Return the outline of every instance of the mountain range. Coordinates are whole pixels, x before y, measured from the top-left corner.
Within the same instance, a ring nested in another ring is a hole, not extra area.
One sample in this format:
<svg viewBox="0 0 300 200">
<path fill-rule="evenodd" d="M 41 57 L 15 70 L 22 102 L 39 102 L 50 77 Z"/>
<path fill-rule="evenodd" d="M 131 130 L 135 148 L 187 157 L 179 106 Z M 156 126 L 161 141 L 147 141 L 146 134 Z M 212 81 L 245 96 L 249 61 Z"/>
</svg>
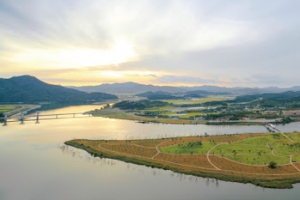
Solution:
<svg viewBox="0 0 300 200">
<path fill-rule="evenodd" d="M 274 93 L 279 93 L 289 91 L 300 91 L 300 86 L 297 86 L 288 88 L 270 87 L 260 88 L 238 87 L 231 87 L 233 88 L 215 86 L 211 86 L 203 85 L 205 86 L 183 87 L 161 86 L 148 85 L 131 82 L 124 82 L 126 83 L 121 83 L 105 84 L 93 86 L 83 86 L 79 87 L 71 86 L 69 87 L 77 90 L 87 92 L 102 92 L 114 94 L 119 95 L 123 94 L 126 95 L 133 95 L 148 92 L 158 92 L 158 91 L 171 93 L 172 94 L 180 94 L 184 95 L 185 92 L 193 91 L 197 91 L 208 92 L 212 95 L 216 94 L 219 95 L 223 94 L 224 95 L 247 95 L 251 94 Z"/>
<path fill-rule="evenodd" d="M 124 83 L 103 84 L 99 85 L 93 86 L 79 86 L 81 87 L 70 86 L 70 88 L 76 89 L 80 91 L 89 92 L 103 92 L 108 93 L 121 95 L 122 94 L 126 95 L 129 94 L 137 94 L 147 92 L 154 92 L 161 91 L 171 93 L 177 93 L 184 92 L 187 90 L 186 89 L 178 87 L 166 86 L 161 86 L 147 85 L 131 82 L 126 82 Z"/>
<path fill-rule="evenodd" d="M 124 94 L 129 95 L 135 95 L 148 98 L 149 99 L 160 99 L 165 98 L 170 99 L 202 97 L 216 95 L 248 95 L 270 93 L 280 93 L 290 91 L 300 91 L 300 87 L 298 86 L 287 88 L 270 87 L 262 88 L 254 88 L 236 87 L 230 88 L 214 86 L 177 87 L 167 86 L 162 86 L 146 85 L 132 82 L 109 84 L 104 84 L 96 86 L 71 87 L 65 87 L 57 85 L 47 84 L 32 76 L 25 75 L 23 76 L 14 77 L 7 79 L 0 78 L 0 102 L 5 103 L 9 102 L 10 103 L 18 102 L 29 103 L 46 102 L 59 103 L 80 104 L 97 102 L 116 99 L 119 97 L 115 96 Z"/>
<path fill-rule="evenodd" d="M 84 92 L 72 89 L 57 85 L 53 85 L 45 83 L 36 78 L 32 76 L 25 75 L 6 79 L 0 78 L 0 102 L 5 103 L 15 103 L 19 102 L 26 103 L 38 103 L 42 102 L 53 103 L 83 104 L 88 103 L 98 102 L 108 100 L 117 99 L 118 97 L 114 95 L 99 92 L 89 93 Z"/>
</svg>

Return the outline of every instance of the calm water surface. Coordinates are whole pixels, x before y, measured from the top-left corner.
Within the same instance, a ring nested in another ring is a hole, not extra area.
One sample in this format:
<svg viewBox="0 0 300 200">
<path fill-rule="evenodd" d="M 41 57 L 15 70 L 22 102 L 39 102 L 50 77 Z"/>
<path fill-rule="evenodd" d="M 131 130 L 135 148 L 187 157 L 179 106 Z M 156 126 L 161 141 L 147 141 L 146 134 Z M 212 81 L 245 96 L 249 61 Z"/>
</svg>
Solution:
<svg viewBox="0 0 300 200">
<path fill-rule="evenodd" d="M 200 135 L 205 133 L 212 134 L 259 132 L 267 131 L 261 126 L 222 126 L 188 125 L 141 124 L 131 121 L 106 119 L 98 117 L 82 117 L 48 120 L 42 120 L 36 125 L 34 121 L 23 124 L 11 123 L 4 127 L 0 127 L 0 200 L 15 200 L 79 199 L 126 199 L 130 200 L 155 199 L 211 199 L 215 200 L 221 199 L 298 199 L 300 192 L 300 184 L 296 184 L 293 189 L 283 190 L 265 189 L 248 184 L 233 183 L 178 174 L 173 172 L 136 165 L 108 159 L 93 158 L 83 151 L 62 145 L 65 141 L 76 138 L 99 139 L 137 139 L 179 136 Z M 95 109 L 100 106 L 75 106 L 46 112 L 48 113 L 82 112 Z M 284 126 L 277 126 L 281 131 L 291 131 L 300 130 L 299 122 Z"/>
</svg>

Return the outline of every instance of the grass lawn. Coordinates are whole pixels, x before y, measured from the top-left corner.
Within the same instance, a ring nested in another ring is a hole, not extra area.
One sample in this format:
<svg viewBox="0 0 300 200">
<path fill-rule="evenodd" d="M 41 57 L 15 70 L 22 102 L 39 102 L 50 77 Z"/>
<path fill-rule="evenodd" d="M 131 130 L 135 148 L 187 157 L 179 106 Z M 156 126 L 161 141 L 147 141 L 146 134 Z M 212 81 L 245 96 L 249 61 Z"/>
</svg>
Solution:
<svg viewBox="0 0 300 200">
<path fill-rule="evenodd" d="M 0 105 L 0 113 L 4 113 L 18 108 L 22 106 L 16 105 Z"/>
<path fill-rule="evenodd" d="M 285 133 L 290 139 L 296 142 L 300 142 L 300 135 L 296 132 L 292 132 L 294 133 Z"/>
<path fill-rule="evenodd" d="M 187 114 L 179 117 L 180 118 L 185 119 L 189 119 L 191 117 L 200 116 L 204 114 L 203 112 L 187 112 L 189 113 L 185 113 Z"/>
<path fill-rule="evenodd" d="M 270 147 L 274 147 L 278 144 L 289 143 L 291 142 L 285 137 L 282 134 L 278 133 L 268 134 L 267 132 L 266 136 L 264 136 L 252 138 L 239 142 L 239 144 L 243 144 L 260 145 L 267 145 L 267 142 Z"/>
<path fill-rule="evenodd" d="M 191 99 L 185 100 L 162 100 L 169 103 L 172 103 L 176 105 L 191 104 L 199 104 L 207 102 L 216 101 L 222 101 L 227 99 L 224 97 L 208 97 L 204 98 Z"/>
<path fill-rule="evenodd" d="M 293 144 L 287 144 L 277 145 L 273 148 L 275 148 L 274 153 L 277 155 L 281 156 L 285 155 L 289 155 L 299 153 L 300 155 L 300 145 L 298 142 Z"/>
<path fill-rule="evenodd" d="M 254 165 L 268 165 L 271 161 L 275 161 L 278 164 L 288 164 L 290 160 L 288 156 L 284 157 L 277 157 L 271 154 L 263 154 L 260 156 L 253 154 L 255 155 L 250 154 L 246 155 L 238 155 L 238 154 L 235 156 L 231 154 L 232 155 L 224 155 L 224 157 L 228 158 L 235 161 L 242 163 Z"/>
<path fill-rule="evenodd" d="M 246 155 L 255 155 L 257 156 L 259 154 L 263 155 L 271 152 L 270 148 L 266 147 L 268 146 L 251 145 L 247 145 L 236 143 L 232 143 L 234 144 L 222 144 L 214 148 L 211 152 L 212 153 L 213 153 L 216 155 L 224 155 L 225 157 L 228 155 L 238 155 L 240 154 L 245 156 Z"/>
<path fill-rule="evenodd" d="M 161 106 L 163 107 L 158 107 L 148 108 L 144 110 L 141 111 L 150 112 L 161 112 L 170 110 L 174 109 L 174 106 Z"/>
<path fill-rule="evenodd" d="M 293 155 L 292 160 L 294 162 L 300 162 L 300 154 L 295 154 L 297 155 Z"/>
</svg>

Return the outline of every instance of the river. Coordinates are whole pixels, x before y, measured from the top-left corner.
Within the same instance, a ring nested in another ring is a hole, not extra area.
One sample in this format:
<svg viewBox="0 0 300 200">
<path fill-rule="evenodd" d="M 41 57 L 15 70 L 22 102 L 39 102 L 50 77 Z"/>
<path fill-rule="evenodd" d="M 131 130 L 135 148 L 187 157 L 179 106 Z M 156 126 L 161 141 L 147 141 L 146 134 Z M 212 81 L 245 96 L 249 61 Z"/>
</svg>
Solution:
<svg viewBox="0 0 300 200">
<path fill-rule="evenodd" d="M 131 164 L 109 159 L 95 158 L 83 151 L 62 145 L 65 141 L 77 138 L 98 139 L 134 139 L 155 138 L 176 136 L 203 135 L 204 133 L 213 134 L 260 132 L 267 131 L 263 126 L 223 126 L 189 125 L 142 124 L 131 121 L 82 116 L 81 117 L 47 120 L 41 120 L 37 125 L 33 120 L 22 125 L 17 122 L 11 123 L 4 127 L 0 126 L 0 200 L 37 200 L 94 199 L 119 199 L 126 200 L 161 199 L 165 200 L 188 199 L 211 199 L 215 200 L 251 199 L 298 199 L 300 192 L 300 184 L 295 184 L 293 189 L 267 189 L 247 184 L 233 183 L 175 173 L 168 171 Z M 59 113 L 82 112 L 95 109 L 100 106 L 77 106 L 48 111 L 43 113 Z M 282 131 L 300 131 L 300 123 L 276 126 Z"/>
</svg>

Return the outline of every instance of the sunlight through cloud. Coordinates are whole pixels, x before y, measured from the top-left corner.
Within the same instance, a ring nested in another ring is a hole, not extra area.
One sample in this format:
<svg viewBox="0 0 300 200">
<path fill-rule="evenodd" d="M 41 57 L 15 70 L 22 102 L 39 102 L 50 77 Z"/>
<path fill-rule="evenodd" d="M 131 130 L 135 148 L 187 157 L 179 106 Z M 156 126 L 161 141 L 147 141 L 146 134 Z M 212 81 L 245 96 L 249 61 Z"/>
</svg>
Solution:
<svg viewBox="0 0 300 200">
<path fill-rule="evenodd" d="M 23 51 L 23 52 L 16 55 L 12 58 L 13 62 L 20 63 L 26 63 L 26 65 L 30 65 L 35 66 L 49 68 L 77 68 L 90 66 L 113 65 L 129 61 L 135 59 L 137 55 L 128 43 L 123 42 L 119 42 L 112 48 L 107 50 L 87 49 L 81 49 L 73 48 L 69 49 L 47 50 L 32 49 Z"/>
</svg>

